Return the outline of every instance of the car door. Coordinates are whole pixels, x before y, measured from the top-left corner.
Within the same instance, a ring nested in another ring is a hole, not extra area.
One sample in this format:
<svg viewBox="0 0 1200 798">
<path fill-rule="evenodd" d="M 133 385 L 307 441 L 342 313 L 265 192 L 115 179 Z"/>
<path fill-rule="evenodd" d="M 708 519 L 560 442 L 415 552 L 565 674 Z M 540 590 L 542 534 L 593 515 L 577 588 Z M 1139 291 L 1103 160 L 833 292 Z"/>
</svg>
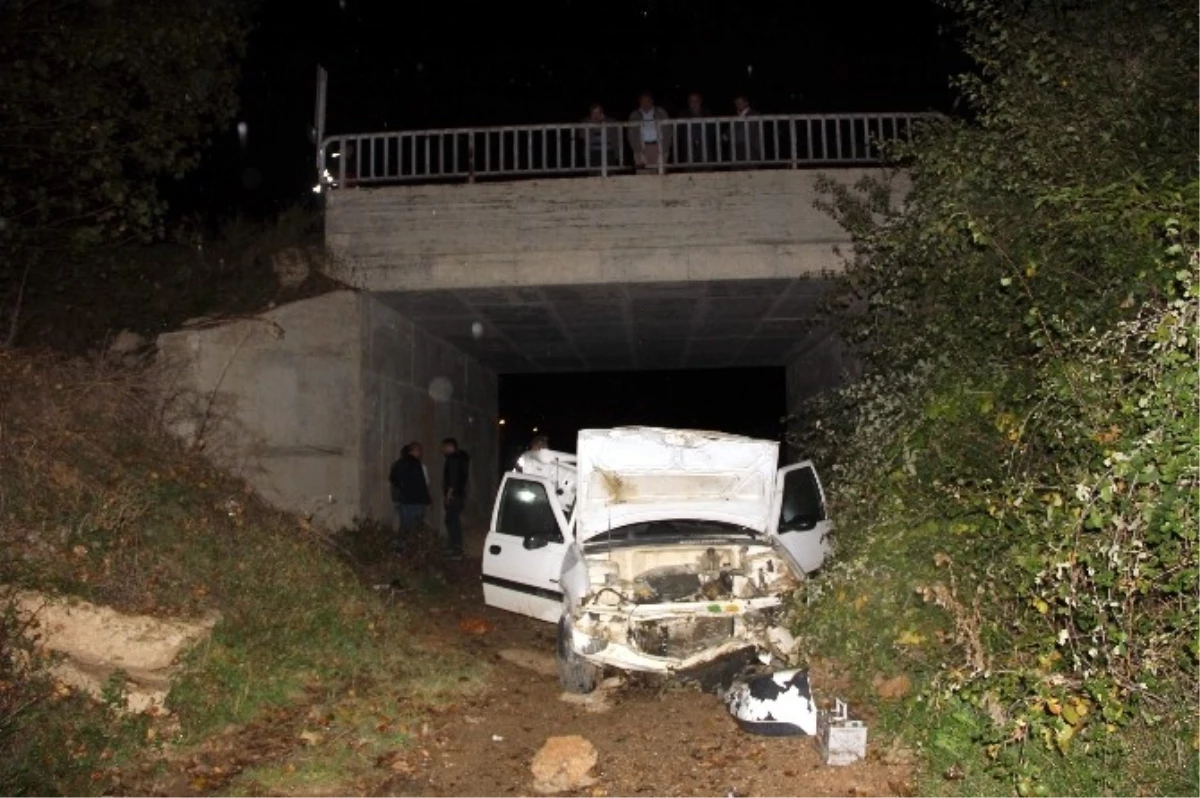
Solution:
<svg viewBox="0 0 1200 798">
<path fill-rule="evenodd" d="M 772 521 L 768 531 L 776 540 L 790 561 L 800 572 L 809 573 L 819 568 L 831 550 L 829 538 L 833 526 L 827 515 L 822 485 L 811 461 L 801 463 L 778 469 L 772 506 Z"/>
<path fill-rule="evenodd" d="M 505 476 L 498 491 L 490 528 L 485 540 L 482 571 L 485 604 L 551 622 L 557 622 L 562 614 L 562 591 L 559 583 L 563 558 L 566 552 L 568 524 L 550 480 L 536 475 L 510 473 Z"/>
</svg>

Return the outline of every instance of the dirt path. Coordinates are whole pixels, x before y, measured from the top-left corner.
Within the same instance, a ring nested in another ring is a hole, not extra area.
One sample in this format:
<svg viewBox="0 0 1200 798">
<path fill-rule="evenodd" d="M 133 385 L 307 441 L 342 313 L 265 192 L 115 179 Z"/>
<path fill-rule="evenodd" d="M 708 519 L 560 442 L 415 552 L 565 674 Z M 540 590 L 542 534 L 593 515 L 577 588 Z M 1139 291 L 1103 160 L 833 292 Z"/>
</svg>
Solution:
<svg viewBox="0 0 1200 798">
<path fill-rule="evenodd" d="M 455 566 L 451 591 L 425 614 L 416 631 L 428 646 L 461 648 L 494 662 L 485 693 L 439 714 L 430 721 L 428 732 L 402 769 L 412 769 L 382 785 L 388 794 L 444 796 L 531 794 L 531 760 L 549 736 L 577 734 L 589 739 L 598 751 L 597 782 L 582 795 L 893 795 L 910 793 L 908 768 L 884 763 L 877 752 L 861 763 L 843 768 L 822 766 L 812 738 L 770 738 L 751 736 L 738 728 L 717 697 L 681 688 L 622 687 L 610 695 L 611 710 L 597 713 L 563 700 L 553 671 L 554 629 L 550 625 L 483 606 L 477 558 Z"/>
</svg>

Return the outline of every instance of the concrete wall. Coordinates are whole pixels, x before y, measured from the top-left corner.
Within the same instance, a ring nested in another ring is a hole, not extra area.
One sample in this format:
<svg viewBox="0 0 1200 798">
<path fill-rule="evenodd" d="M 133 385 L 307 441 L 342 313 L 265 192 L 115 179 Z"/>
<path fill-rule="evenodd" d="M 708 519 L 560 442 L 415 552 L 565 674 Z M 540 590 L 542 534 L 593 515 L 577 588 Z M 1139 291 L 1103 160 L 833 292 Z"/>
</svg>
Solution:
<svg viewBox="0 0 1200 798">
<path fill-rule="evenodd" d="M 335 526 L 348 523 L 358 514 L 359 496 L 361 357 L 358 294 L 339 292 L 283 306 L 256 317 L 164 334 L 158 338 L 159 358 L 166 388 L 174 398 L 167 423 L 188 442 L 198 442 L 215 462 L 251 483 L 269 502 L 282 508 L 312 515 L 319 522 Z"/>
<path fill-rule="evenodd" d="M 490 516 L 498 469 L 498 377 L 448 343 L 420 330 L 397 312 L 376 299 L 365 296 L 361 316 L 363 349 L 363 392 L 361 446 L 362 455 L 361 506 L 369 517 L 386 518 L 393 516 L 387 482 L 388 469 L 404 445 L 414 440 L 422 443 L 436 498 L 441 492 L 442 459 L 440 441 L 453 436 L 471 457 L 470 482 L 464 524 L 483 524 Z M 441 526 L 441 507 L 436 503 L 429 522 Z"/>
<path fill-rule="evenodd" d="M 173 398 L 167 424 L 188 442 L 200 442 L 212 460 L 251 483 L 268 501 L 284 509 L 311 515 L 320 523 L 337 528 L 362 517 L 391 522 L 394 516 L 387 483 L 387 470 L 404 444 L 414 439 L 423 442 L 435 493 L 440 493 L 442 459 L 438 444 L 443 437 L 456 437 L 472 457 L 472 493 L 465 521 L 484 522 L 490 510 L 497 470 L 497 381 L 495 375 L 450 345 L 420 331 L 399 314 L 368 295 L 344 290 L 283 306 L 256 317 L 162 334 L 158 341 L 164 385 Z M 441 523 L 437 504 L 429 523 Z"/>
<path fill-rule="evenodd" d="M 520 285 L 549 285 L 789 277 L 841 270 L 841 261 L 834 246 L 849 244 L 846 234 L 829 215 L 813 207 L 819 171 L 767 170 L 714 173 L 596 177 L 480 184 L 384 187 L 333 191 L 328 196 L 325 239 L 336 263 L 332 273 L 347 283 L 370 290 L 392 291 Z M 834 169 L 827 174 L 851 185 L 867 174 L 882 175 L 879 169 Z M 906 190 L 906 181 L 899 181 L 897 191 Z"/>
</svg>

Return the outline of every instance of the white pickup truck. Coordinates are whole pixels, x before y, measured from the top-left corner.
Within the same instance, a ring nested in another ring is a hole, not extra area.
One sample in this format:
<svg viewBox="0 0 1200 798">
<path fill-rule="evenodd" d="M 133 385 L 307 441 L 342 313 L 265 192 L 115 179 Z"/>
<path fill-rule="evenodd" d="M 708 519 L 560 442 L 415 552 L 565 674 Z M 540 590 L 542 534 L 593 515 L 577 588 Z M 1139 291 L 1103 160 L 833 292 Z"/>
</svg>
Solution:
<svg viewBox="0 0 1200 798">
<path fill-rule="evenodd" d="M 787 665 L 794 643 L 779 617 L 784 597 L 808 574 L 819 568 L 828 554 L 831 525 L 818 475 L 810 461 L 777 469 L 778 443 L 716 432 L 630 427 L 580 431 L 576 456 L 550 451 L 525 453 L 516 470 L 506 474 L 499 489 L 483 552 L 482 575 L 486 604 L 557 624 L 559 676 L 566 691 L 591 692 L 604 667 L 665 674 L 683 673 L 734 655 L 753 654 L 762 664 Z"/>
</svg>

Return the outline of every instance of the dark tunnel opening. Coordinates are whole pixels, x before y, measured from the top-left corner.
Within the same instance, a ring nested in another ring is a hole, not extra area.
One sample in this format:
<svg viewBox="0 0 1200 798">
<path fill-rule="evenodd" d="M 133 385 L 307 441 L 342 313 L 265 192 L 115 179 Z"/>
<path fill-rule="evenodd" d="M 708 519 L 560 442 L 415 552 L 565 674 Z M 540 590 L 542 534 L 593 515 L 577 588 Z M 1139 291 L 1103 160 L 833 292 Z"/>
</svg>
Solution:
<svg viewBox="0 0 1200 798">
<path fill-rule="evenodd" d="M 536 434 L 548 435 L 550 448 L 574 453 L 579 429 L 627 426 L 652 426 L 711 430 L 783 442 L 786 407 L 786 373 L 783 367 L 743 368 L 501 375 L 499 385 L 500 471 L 509 470 Z"/>
</svg>

